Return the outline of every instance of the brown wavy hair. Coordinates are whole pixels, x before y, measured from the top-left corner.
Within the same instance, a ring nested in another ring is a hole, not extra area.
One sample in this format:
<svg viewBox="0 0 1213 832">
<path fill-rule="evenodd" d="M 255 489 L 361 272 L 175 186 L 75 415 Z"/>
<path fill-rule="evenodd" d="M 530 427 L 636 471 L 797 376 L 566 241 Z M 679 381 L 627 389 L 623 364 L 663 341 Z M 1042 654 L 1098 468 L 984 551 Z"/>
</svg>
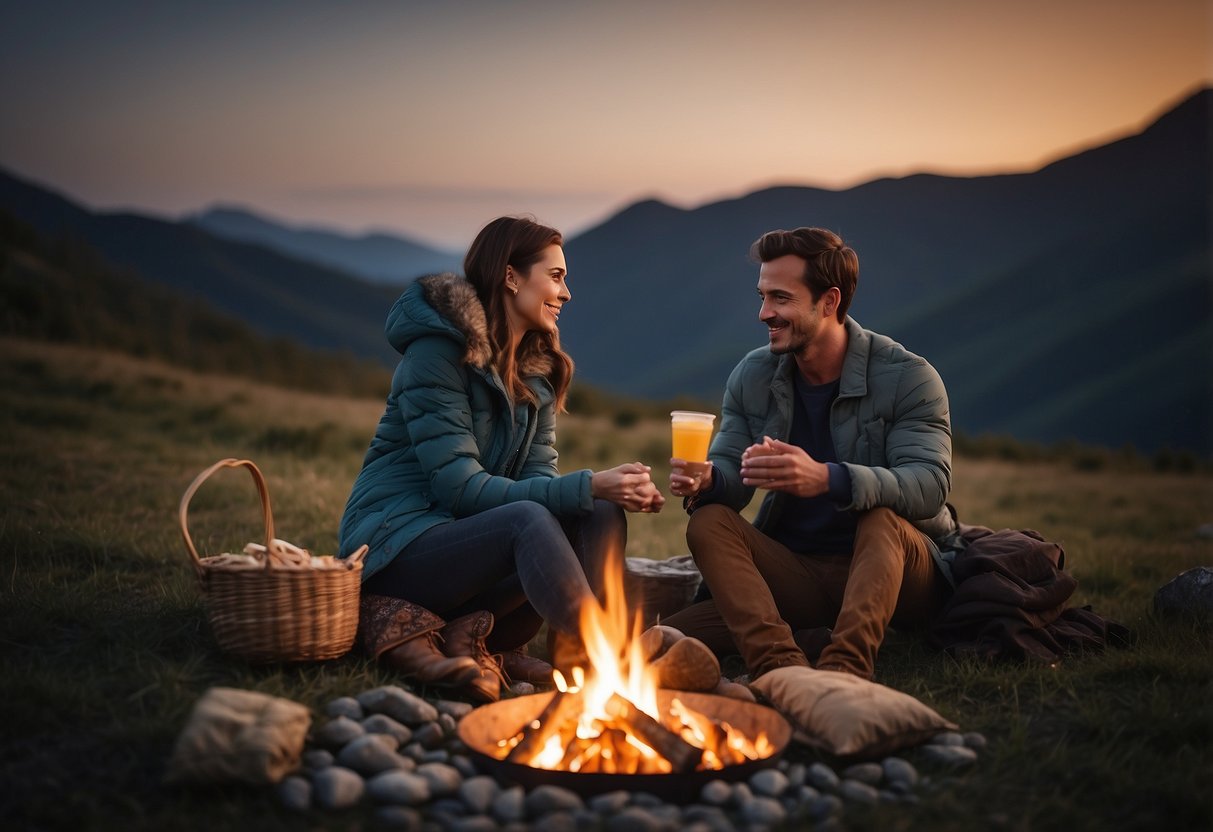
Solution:
<svg viewBox="0 0 1213 832">
<path fill-rule="evenodd" d="M 550 245 L 564 246 L 560 231 L 540 224 L 528 217 L 502 217 L 492 221 L 481 230 L 471 245 L 464 260 L 464 274 L 474 288 L 486 312 L 489 339 L 493 350 L 493 364 L 514 401 L 524 400 L 537 404 L 535 393 L 525 384 L 518 368 L 546 364 L 551 365 L 546 378 L 554 391 L 557 411 L 563 412 L 574 369 L 573 359 L 561 349 L 558 332 L 526 332 L 514 354 L 507 347 L 511 343 L 510 322 L 504 306 L 506 267 L 511 266 L 518 273 L 529 276 L 531 269 Z"/>
<path fill-rule="evenodd" d="M 781 230 L 767 232 L 752 244 L 750 254 L 752 259 L 765 263 L 786 255 L 797 255 L 806 261 L 804 280 L 810 290 L 812 300 L 817 301 L 830 287 L 838 287 L 840 294 L 840 302 L 836 314 L 838 322 L 844 322 L 856 290 L 859 273 L 858 255 L 836 234 L 823 228 L 802 227 L 791 231 Z"/>
</svg>

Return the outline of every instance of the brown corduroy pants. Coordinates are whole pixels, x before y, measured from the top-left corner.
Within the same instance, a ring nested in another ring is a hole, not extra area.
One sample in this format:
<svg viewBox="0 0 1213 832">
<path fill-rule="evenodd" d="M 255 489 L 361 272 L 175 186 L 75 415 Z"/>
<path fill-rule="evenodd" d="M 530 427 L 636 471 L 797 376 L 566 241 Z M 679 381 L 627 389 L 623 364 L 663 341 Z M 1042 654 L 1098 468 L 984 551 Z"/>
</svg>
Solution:
<svg viewBox="0 0 1213 832">
<path fill-rule="evenodd" d="M 822 652 L 816 666 L 842 670 L 867 679 L 873 678 L 876 656 L 888 626 L 923 627 L 940 611 L 949 591 L 946 580 L 936 569 L 926 538 L 913 525 L 886 508 L 871 509 L 860 516 L 852 556 L 797 554 L 759 531 L 735 511 L 722 505 L 705 505 L 692 514 L 686 534 L 690 550 L 713 598 L 690 606 L 662 622 L 700 639 L 720 655 L 739 651 L 753 678 L 780 666 L 809 664 L 792 635 L 797 629 L 833 627 L 832 641 Z"/>
</svg>

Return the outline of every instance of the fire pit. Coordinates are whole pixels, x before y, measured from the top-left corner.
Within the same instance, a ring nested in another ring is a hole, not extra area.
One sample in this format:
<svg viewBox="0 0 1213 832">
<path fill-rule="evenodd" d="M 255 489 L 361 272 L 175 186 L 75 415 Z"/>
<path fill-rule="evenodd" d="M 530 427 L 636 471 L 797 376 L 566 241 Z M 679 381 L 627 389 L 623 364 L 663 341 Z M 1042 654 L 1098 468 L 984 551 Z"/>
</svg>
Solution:
<svg viewBox="0 0 1213 832">
<path fill-rule="evenodd" d="M 570 680 L 554 672 L 555 692 L 505 700 L 475 709 L 460 722 L 459 734 L 481 770 L 529 787 L 545 784 L 559 785 L 585 795 L 615 790 L 649 791 L 670 800 L 688 800 L 697 797 L 703 784 L 713 779 L 738 780 L 776 762 L 791 738 L 791 726 L 775 711 L 754 703 L 710 694 L 659 689 L 651 664 L 654 654 L 642 636 L 642 615 L 628 609 L 621 558 L 611 558 L 604 567 L 604 602 L 582 604 L 579 630 L 588 666 L 572 668 Z"/>
<path fill-rule="evenodd" d="M 532 763 L 510 759 L 510 752 L 522 742 L 511 742 L 534 727 L 562 693 L 558 691 L 513 698 L 477 708 L 461 720 L 458 731 L 477 767 L 487 774 L 530 788 L 546 784 L 562 786 L 585 796 L 618 790 L 650 792 L 672 802 L 690 802 L 698 797 L 704 784 L 714 779 L 733 781 L 748 779 L 755 771 L 774 765 L 782 755 L 791 737 L 791 727 L 775 710 L 757 704 L 706 693 L 660 690 L 656 694 L 660 714 L 670 714 L 674 701 L 718 724 L 724 723 L 749 738 L 765 737 L 764 756 L 743 759 L 717 768 L 702 768 L 703 762 L 692 766 L 682 759 L 681 764 L 686 770 L 663 773 L 616 773 L 593 771 L 537 767 Z M 553 735 L 558 735 L 559 728 L 552 726 Z"/>
</svg>

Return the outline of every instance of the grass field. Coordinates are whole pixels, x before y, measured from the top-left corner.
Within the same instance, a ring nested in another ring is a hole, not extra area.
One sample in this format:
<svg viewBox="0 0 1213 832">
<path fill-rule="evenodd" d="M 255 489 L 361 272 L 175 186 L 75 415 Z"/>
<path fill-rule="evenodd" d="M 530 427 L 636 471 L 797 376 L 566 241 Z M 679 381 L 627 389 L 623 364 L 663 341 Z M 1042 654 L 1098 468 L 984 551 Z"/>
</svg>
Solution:
<svg viewBox="0 0 1213 832">
<path fill-rule="evenodd" d="M 0 823 L 6 829 L 365 828 L 366 815 L 318 815 L 304 823 L 282 811 L 264 791 L 168 789 L 159 782 L 174 738 L 195 698 L 218 683 L 285 695 L 319 711 L 327 699 L 396 680 L 356 655 L 316 666 L 248 668 L 223 656 L 214 645 L 176 522 L 177 501 L 194 475 L 220 457 L 252 457 L 268 477 L 279 536 L 320 553 L 333 551 L 340 514 L 382 403 L 288 392 L 233 379 L 199 376 L 154 363 L 66 347 L 0 341 L 0 506 L 0 657 Z M 1213 541 L 1197 531 L 1213 520 L 1213 476 L 1154 472 L 1128 465 L 1082 471 L 1062 462 L 1017 463 L 961 458 L 956 461 L 954 501 L 965 521 L 995 527 L 1033 528 L 1062 544 L 1081 587 L 1073 601 L 1132 627 L 1139 637 L 1135 647 L 1067 660 L 1056 667 L 985 665 L 953 661 L 908 636 L 893 634 L 881 655 L 877 676 L 991 741 L 978 764 L 914 806 L 847 809 L 847 826 L 856 829 L 1210 829 L 1213 823 L 1213 652 L 1208 625 L 1157 620 L 1149 613 L 1153 591 L 1183 569 L 1213 562 Z M 561 421 L 562 468 L 602 467 L 636 458 L 651 463 L 658 483 L 665 483 L 668 429 L 664 422 L 572 414 Z M 260 509 L 247 474 L 228 471 L 210 481 L 191 504 L 191 534 L 205 552 L 234 551 L 261 536 Z M 684 516 L 672 503 L 660 516 L 632 516 L 628 554 L 662 557 L 685 552 Z"/>
</svg>

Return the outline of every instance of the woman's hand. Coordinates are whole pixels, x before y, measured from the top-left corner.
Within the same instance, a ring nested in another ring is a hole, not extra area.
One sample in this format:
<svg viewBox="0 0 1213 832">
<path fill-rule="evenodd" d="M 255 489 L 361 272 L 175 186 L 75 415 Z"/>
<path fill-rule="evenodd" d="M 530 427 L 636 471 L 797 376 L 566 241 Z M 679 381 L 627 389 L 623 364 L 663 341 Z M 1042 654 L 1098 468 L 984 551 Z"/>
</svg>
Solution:
<svg viewBox="0 0 1213 832">
<path fill-rule="evenodd" d="M 705 462 L 688 462 L 679 458 L 671 458 L 670 490 L 675 496 L 692 497 L 711 487 L 713 467 L 711 463 Z"/>
<path fill-rule="evenodd" d="M 609 470 L 592 473 L 591 490 L 593 497 L 607 500 L 633 512 L 659 512 L 665 503 L 664 497 L 651 480 L 650 475 L 651 467 L 638 462 L 621 464 Z"/>
</svg>

